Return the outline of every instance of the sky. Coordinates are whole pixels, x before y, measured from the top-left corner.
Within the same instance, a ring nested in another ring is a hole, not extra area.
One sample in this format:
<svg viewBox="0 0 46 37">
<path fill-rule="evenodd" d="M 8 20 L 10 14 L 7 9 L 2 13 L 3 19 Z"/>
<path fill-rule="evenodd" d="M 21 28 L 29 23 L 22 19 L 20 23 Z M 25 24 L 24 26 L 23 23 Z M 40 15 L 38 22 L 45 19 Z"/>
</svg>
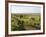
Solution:
<svg viewBox="0 0 46 37">
<path fill-rule="evenodd" d="M 12 13 L 40 13 L 41 11 L 41 7 L 39 6 L 28 6 L 16 5 L 11 5 L 10 10 Z"/>
</svg>

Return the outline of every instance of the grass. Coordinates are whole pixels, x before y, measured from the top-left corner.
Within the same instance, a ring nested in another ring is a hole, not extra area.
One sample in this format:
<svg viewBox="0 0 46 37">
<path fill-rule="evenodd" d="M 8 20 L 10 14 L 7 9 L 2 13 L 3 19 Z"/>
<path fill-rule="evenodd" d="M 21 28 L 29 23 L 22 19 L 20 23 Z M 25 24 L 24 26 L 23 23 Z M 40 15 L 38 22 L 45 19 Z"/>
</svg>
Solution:
<svg viewBox="0 0 46 37">
<path fill-rule="evenodd" d="M 39 30 L 40 28 L 40 14 L 36 13 L 38 14 L 11 14 L 11 31 L 17 31 L 30 30 Z"/>
</svg>

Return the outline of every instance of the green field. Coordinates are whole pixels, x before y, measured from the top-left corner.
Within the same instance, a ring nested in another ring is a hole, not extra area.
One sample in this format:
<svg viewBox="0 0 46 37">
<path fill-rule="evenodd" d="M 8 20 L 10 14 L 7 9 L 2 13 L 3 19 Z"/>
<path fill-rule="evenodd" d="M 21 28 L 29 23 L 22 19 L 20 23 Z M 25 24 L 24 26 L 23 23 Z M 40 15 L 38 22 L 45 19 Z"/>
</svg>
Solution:
<svg viewBox="0 0 46 37">
<path fill-rule="evenodd" d="M 11 14 L 11 31 L 17 31 L 30 30 L 40 30 L 40 21 L 41 17 L 40 19 L 40 13 L 34 13 L 30 14 Z"/>
</svg>

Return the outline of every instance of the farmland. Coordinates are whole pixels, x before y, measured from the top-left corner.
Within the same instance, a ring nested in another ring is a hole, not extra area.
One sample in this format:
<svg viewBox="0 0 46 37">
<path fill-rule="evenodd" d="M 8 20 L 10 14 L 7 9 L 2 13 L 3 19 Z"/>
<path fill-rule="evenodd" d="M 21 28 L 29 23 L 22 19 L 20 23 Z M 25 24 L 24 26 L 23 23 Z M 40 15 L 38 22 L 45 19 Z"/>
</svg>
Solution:
<svg viewBox="0 0 46 37">
<path fill-rule="evenodd" d="M 41 17 L 40 19 L 40 13 L 33 13 L 29 14 L 11 14 L 11 31 L 17 31 L 30 30 L 40 30 L 40 23 L 41 19 L 40 21 Z"/>
</svg>

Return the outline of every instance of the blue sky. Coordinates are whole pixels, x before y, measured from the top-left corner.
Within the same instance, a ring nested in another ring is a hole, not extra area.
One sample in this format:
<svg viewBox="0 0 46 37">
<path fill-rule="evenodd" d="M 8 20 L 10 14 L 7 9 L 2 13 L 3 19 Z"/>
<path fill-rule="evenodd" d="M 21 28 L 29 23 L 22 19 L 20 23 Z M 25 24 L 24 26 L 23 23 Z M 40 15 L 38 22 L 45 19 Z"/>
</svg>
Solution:
<svg viewBox="0 0 46 37">
<path fill-rule="evenodd" d="M 41 11 L 41 7 L 39 6 L 24 6 L 16 5 L 12 5 L 10 9 L 13 14 L 13 12 L 20 13 L 27 13 L 25 12 L 30 13 L 40 13 Z"/>
</svg>

